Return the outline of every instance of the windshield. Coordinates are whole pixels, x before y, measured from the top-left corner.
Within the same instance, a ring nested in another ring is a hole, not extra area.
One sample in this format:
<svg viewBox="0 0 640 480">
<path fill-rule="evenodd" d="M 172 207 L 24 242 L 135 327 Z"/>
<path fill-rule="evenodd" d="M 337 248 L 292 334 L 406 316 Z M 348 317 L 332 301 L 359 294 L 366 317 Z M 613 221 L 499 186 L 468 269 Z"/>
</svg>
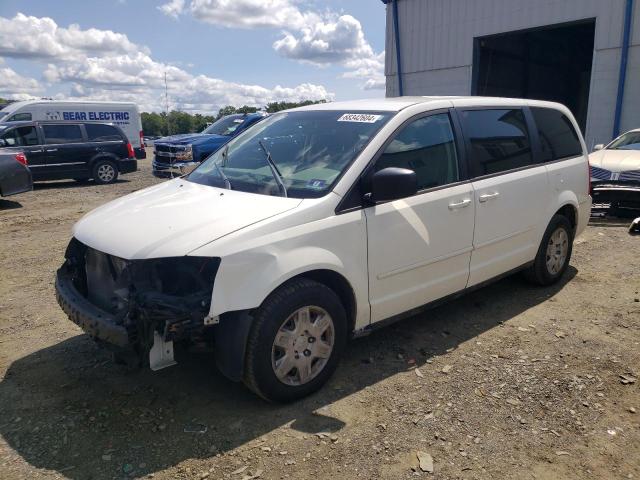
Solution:
<svg viewBox="0 0 640 480">
<path fill-rule="evenodd" d="M 393 114 L 388 112 L 367 112 L 351 113 L 343 111 L 302 111 L 274 114 L 241 134 L 211 156 L 186 178 L 192 182 L 224 188 L 228 179 L 232 189 L 269 195 L 283 195 L 282 183 L 285 188 L 287 196 L 297 198 L 315 198 L 325 195 L 343 172 Z"/>
<path fill-rule="evenodd" d="M 632 132 L 628 132 L 622 135 L 611 143 L 606 149 L 621 150 L 640 150 L 640 131 L 634 131 Z"/>
<path fill-rule="evenodd" d="M 243 116 L 232 115 L 234 116 L 230 116 L 224 117 L 215 122 L 200 133 L 207 134 L 215 134 L 219 135 L 228 136 L 232 135 L 235 130 L 246 120 Z"/>
</svg>

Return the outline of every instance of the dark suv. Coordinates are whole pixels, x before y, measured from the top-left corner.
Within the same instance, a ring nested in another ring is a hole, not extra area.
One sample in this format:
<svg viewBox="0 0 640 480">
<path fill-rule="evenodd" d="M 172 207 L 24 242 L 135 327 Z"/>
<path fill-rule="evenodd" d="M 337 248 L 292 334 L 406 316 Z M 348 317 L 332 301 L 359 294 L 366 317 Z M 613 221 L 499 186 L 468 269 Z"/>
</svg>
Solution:
<svg viewBox="0 0 640 480">
<path fill-rule="evenodd" d="M 137 170 L 137 163 L 133 149 L 126 136 L 119 127 L 108 123 L 88 122 L 22 121 L 0 124 L 0 147 L 18 147 L 25 153 L 34 181 L 43 180 L 71 179 L 82 180 L 92 178 L 96 183 L 105 184 L 114 182 L 120 173 L 129 173 Z"/>
</svg>

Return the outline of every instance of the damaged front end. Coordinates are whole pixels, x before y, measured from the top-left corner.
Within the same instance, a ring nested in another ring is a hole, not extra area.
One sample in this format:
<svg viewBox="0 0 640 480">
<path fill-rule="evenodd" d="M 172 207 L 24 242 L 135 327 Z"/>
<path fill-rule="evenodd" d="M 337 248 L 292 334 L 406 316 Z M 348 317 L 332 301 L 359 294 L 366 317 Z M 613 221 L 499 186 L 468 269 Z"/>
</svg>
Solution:
<svg viewBox="0 0 640 480">
<path fill-rule="evenodd" d="M 220 258 L 187 256 L 139 260 L 127 260 L 100 252 L 85 245 L 74 238 L 70 243 L 65 254 L 65 262 L 56 274 L 56 296 L 61 307 L 73 322 L 98 341 L 114 346 L 144 363 L 148 359 L 150 367 L 155 370 L 174 364 L 173 355 L 173 342 L 205 340 L 205 320 L 210 309 L 214 281 L 220 262 Z"/>
</svg>

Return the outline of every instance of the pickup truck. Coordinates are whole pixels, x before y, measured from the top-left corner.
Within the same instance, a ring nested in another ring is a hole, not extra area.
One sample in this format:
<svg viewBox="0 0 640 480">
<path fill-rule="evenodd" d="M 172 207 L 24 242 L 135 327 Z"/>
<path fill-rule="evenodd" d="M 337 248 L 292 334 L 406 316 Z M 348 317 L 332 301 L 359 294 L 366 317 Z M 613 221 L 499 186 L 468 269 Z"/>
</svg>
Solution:
<svg viewBox="0 0 640 480">
<path fill-rule="evenodd" d="M 171 178 L 183 175 L 205 160 L 208 156 L 216 151 L 240 133 L 264 118 L 264 113 L 259 112 L 248 114 L 234 114 L 223 117 L 212 124 L 200 133 L 181 134 L 160 138 L 154 141 L 153 175 L 159 178 Z"/>
</svg>

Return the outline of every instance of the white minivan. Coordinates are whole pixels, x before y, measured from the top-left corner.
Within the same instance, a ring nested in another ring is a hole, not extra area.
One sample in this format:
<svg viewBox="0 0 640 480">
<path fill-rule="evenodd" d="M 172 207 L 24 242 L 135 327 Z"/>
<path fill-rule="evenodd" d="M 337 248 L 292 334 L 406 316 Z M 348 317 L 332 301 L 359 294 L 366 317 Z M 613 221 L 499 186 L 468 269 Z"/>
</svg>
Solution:
<svg viewBox="0 0 640 480">
<path fill-rule="evenodd" d="M 538 285 L 555 283 L 567 269 L 574 239 L 587 225 L 591 203 L 586 147 L 571 112 L 560 104 L 529 100 L 471 97 L 401 97 L 395 98 L 321 104 L 276 113 L 236 137 L 188 175 L 134 193 L 101 206 L 76 223 L 64 263 L 55 277 L 58 302 L 69 318 L 102 343 L 129 352 L 155 369 L 174 364 L 173 342 L 208 342 L 214 346 L 218 367 L 229 378 L 242 381 L 256 393 L 271 401 L 291 401 L 317 390 L 333 372 L 350 336 L 364 335 L 373 328 L 521 269 Z"/>
<path fill-rule="evenodd" d="M 142 159 L 146 158 L 141 120 L 137 105 L 131 102 L 69 101 L 43 100 L 30 100 L 11 103 L 0 110 L 0 123 L 20 121 L 51 121 L 88 122 L 92 121 L 117 125 L 124 132 L 134 149 L 136 159 Z"/>
</svg>

